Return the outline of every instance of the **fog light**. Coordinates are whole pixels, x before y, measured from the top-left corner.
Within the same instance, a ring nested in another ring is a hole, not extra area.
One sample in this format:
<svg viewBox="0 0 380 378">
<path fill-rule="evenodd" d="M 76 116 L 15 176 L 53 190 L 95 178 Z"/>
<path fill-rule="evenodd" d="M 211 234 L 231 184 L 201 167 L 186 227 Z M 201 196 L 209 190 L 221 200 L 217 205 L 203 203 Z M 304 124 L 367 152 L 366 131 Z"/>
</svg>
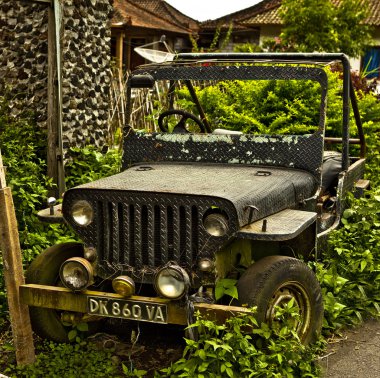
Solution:
<svg viewBox="0 0 380 378">
<path fill-rule="evenodd" d="M 97 257 L 97 253 L 95 248 L 93 247 L 86 247 L 85 245 L 84 250 L 84 258 L 90 262 L 94 262 L 95 261 Z"/>
<path fill-rule="evenodd" d="M 205 229 L 210 235 L 215 236 L 224 236 L 228 231 L 228 220 L 225 215 L 217 213 L 213 213 L 211 214 L 206 216 L 203 222 L 204 227 Z"/>
<path fill-rule="evenodd" d="M 199 270 L 205 272 L 211 272 L 214 267 L 214 263 L 212 260 L 205 258 L 203 259 L 201 259 L 198 263 Z"/>
<path fill-rule="evenodd" d="M 80 291 L 85 289 L 92 284 L 93 280 L 93 270 L 92 266 L 89 261 L 83 258 L 78 257 L 74 257 L 67 260 L 61 265 L 59 274 L 62 282 L 64 286 L 74 291 Z"/>
<path fill-rule="evenodd" d="M 157 293 L 161 296 L 172 299 L 179 299 L 186 294 L 190 286 L 190 280 L 188 275 L 186 271 L 182 268 L 176 265 L 165 267 L 158 271 L 155 277 L 155 282 L 154 282 Z"/>
<path fill-rule="evenodd" d="M 115 278 L 112 282 L 112 286 L 116 293 L 117 293 L 125 297 L 127 297 L 132 296 L 135 292 L 135 284 L 133 280 L 133 279 L 128 276 L 120 276 Z"/>
</svg>

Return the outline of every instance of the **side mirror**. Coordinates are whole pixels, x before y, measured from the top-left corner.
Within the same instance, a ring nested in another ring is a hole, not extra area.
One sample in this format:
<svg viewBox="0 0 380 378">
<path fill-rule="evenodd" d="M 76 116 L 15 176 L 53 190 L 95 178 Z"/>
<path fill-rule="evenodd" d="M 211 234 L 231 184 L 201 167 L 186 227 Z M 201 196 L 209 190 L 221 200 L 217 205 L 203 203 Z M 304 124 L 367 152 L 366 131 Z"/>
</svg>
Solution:
<svg viewBox="0 0 380 378">
<path fill-rule="evenodd" d="M 153 87 L 155 83 L 155 79 L 149 74 L 137 74 L 130 77 L 129 84 L 130 88 L 153 88 Z"/>
</svg>

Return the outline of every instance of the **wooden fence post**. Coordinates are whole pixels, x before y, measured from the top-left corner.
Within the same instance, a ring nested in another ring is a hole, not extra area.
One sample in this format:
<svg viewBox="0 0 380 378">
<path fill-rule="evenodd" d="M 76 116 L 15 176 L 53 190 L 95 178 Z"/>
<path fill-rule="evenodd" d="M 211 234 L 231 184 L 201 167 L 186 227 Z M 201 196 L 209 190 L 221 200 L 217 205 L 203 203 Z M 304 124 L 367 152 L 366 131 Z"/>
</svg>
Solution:
<svg viewBox="0 0 380 378">
<path fill-rule="evenodd" d="M 1 150 L 0 152 L 0 252 L 2 252 L 3 258 L 5 285 L 7 290 L 7 294 L 11 324 L 16 354 L 16 358 L 18 365 L 26 365 L 34 362 L 35 358 L 35 353 L 31 326 L 28 307 L 20 302 L 19 290 L 19 286 L 25 283 L 24 279 L 17 223 L 14 208 L 12 196 L 10 188 L 6 186 L 5 174 L 2 161 Z"/>
</svg>

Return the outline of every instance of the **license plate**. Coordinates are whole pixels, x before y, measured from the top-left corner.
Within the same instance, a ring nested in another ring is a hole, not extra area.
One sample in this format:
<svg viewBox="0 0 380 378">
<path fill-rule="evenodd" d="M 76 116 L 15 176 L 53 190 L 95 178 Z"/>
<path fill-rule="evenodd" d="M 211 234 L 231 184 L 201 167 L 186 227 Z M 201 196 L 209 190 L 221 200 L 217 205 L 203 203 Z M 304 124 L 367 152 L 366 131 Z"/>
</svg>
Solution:
<svg viewBox="0 0 380 378">
<path fill-rule="evenodd" d="M 113 299 L 102 297 L 97 297 L 89 296 L 87 299 L 87 312 L 92 315 L 125 319 L 149 322 L 167 324 L 167 306 L 164 304 L 159 304 L 140 301 L 133 301 L 118 299 Z"/>
</svg>

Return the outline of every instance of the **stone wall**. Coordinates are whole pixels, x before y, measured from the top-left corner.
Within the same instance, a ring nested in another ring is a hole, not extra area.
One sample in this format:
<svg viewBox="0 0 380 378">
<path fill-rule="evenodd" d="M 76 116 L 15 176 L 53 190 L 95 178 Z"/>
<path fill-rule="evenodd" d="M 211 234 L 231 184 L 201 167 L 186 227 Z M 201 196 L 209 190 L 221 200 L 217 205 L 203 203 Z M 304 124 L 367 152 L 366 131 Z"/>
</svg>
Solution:
<svg viewBox="0 0 380 378">
<path fill-rule="evenodd" d="M 10 94 L 13 99 L 13 112 L 16 117 L 19 112 L 21 106 L 27 106 L 35 112 L 37 121 L 43 126 L 46 122 L 47 116 L 47 77 L 48 15 L 46 4 L 41 4 L 25 1 L 16 1 L 0 0 L 0 95 L 4 93 L 5 86 L 9 87 Z"/>
<path fill-rule="evenodd" d="M 89 144 L 100 146 L 104 144 L 107 136 L 108 103 L 110 80 L 110 18 L 112 11 L 112 0 L 60 0 L 62 10 L 61 33 L 62 83 L 62 124 L 64 149 L 74 146 Z M 20 100 L 27 101 L 28 106 L 35 112 L 37 122 L 42 127 L 46 127 L 47 113 L 47 85 L 48 69 L 47 65 L 48 41 L 48 5 L 31 0 L 0 0 L 0 95 L 7 85 L 11 89 L 12 96 L 18 94 L 13 101 L 14 115 L 18 114 Z"/>
</svg>

